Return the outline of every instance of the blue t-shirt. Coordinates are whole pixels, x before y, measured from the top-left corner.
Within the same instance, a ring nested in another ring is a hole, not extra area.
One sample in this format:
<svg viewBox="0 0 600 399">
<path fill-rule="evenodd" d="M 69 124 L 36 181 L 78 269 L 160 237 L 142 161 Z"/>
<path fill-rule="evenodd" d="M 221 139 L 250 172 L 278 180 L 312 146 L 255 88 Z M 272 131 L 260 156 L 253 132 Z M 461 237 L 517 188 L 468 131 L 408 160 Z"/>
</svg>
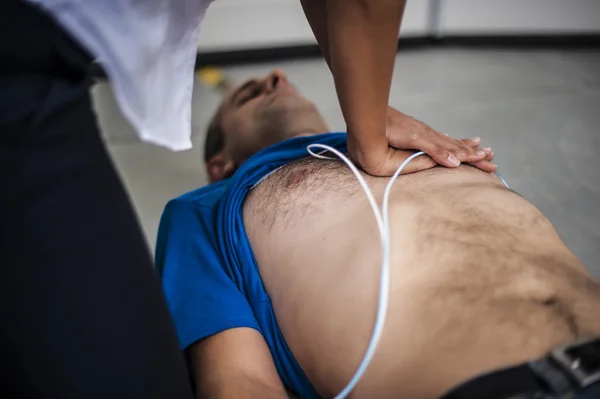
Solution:
<svg viewBox="0 0 600 399">
<path fill-rule="evenodd" d="M 317 394 L 291 353 L 277 324 L 270 299 L 263 285 L 253 253 L 244 228 L 242 213 L 243 201 L 253 186 L 268 173 L 283 165 L 308 156 L 306 146 L 313 143 L 322 143 L 346 152 L 346 135 L 342 133 L 330 133 L 314 136 L 297 138 L 284 141 L 261 151 L 244 163 L 231 178 L 193 191 L 170 201 L 167 205 L 161 218 L 156 247 L 156 264 L 182 349 L 201 339 L 230 328 L 249 327 L 258 330 L 266 340 L 280 377 L 287 388 L 303 398 L 319 398 Z"/>
</svg>

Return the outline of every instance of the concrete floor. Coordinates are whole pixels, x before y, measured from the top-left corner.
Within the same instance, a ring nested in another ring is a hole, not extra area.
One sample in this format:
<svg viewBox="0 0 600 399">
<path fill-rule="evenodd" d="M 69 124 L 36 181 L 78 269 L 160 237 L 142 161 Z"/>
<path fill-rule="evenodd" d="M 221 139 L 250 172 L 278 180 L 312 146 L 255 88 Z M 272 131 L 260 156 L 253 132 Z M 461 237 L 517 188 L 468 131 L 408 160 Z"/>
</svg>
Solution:
<svg viewBox="0 0 600 399">
<path fill-rule="evenodd" d="M 484 144 L 494 149 L 499 170 L 513 188 L 540 208 L 554 224 L 566 243 L 585 264 L 596 278 L 600 279 L 600 163 L 600 50 L 556 51 L 540 51 L 474 50 L 457 48 L 406 51 L 398 56 L 391 98 L 392 105 L 457 138 L 481 136 Z M 193 105 L 194 112 L 195 148 L 189 151 L 176 153 L 138 141 L 131 128 L 119 112 L 107 84 L 101 83 L 94 88 L 94 97 L 100 122 L 111 153 L 133 199 L 149 243 L 153 247 L 159 218 L 164 205 L 172 197 L 206 184 L 206 175 L 202 163 L 203 131 L 219 100 L 219 95 L 197 84 Z M 227 68 L 226 73 L 237 83 L 249 77 L 262 75 L 274 68 L 283 68 L 291 79 L 307 96 L 315 101 L 333 130 L 344 130 L 344 125 L 329 72 L 322 60 L 301 61 Z"/>
</svg>

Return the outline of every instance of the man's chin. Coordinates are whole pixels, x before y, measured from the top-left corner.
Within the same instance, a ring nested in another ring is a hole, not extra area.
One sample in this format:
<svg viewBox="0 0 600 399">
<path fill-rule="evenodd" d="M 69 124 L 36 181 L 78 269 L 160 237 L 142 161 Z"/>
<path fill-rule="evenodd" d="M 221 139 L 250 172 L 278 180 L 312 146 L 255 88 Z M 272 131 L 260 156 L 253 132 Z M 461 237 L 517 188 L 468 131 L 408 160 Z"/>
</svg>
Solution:
<svg viewBox="0 0 600 399">
<path fill-rule="evenodd" d="M 272 107 L 288 109 L 291 111 L 296 109 L 309 103 L 305 98 L 293 92 L 283 92 L 281 93 L 277 93 L 273 95 L 272 100 L 268 103 L 267 108 L 274 108 Z"/>
<path fill-rule="evenodd" d="M 288 95 L 279 97 L 261 116 L 260 129 L 265 132 L 269 142 L 274 143 L 297 137 L 313 135 L 326 132 L 323 129 L 324 122 L 314 104 L 301 97 Z"/>
<path fill-rule="evenodd" d="M 277 143 L 296 138 L 300 137 L 304 137 L 313 136 L 324 132 L 318 132 L 311 128 L 307 127 L 297 126 L 299 127 L 291 128 L 286 130 L 282 130 L 275 139 Z"/>
</svg>

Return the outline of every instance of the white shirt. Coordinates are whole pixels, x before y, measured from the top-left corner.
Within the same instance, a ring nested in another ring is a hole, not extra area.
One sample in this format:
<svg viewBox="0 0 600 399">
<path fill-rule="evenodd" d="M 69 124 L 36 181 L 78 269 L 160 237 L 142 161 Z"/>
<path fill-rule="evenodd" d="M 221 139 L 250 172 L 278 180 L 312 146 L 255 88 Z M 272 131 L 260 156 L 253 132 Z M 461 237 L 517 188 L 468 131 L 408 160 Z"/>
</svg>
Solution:
<svg viewBox="0 0 600 399">
<path fill-rule="evenodd" d="M 165 146 L 173 150 L 183 150 L 191 148 L 191 102 L 200 23 L 211 0 L 28 0 L 38 4 L 49 13 L 83 46 L 101 63 L 109 78 L 117 101 L 123 113 L 133 125 L 142 140 Z"/>
</svg>

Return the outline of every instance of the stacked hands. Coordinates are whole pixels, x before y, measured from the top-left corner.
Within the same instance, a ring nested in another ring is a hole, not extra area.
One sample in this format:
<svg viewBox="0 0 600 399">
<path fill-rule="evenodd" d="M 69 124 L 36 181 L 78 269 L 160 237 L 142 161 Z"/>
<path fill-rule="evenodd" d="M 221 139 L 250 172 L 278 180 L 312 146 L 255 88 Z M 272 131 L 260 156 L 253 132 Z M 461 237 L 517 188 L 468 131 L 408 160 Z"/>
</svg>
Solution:
<svg viewBox="0 0 600 399">
<path fill-rule="evenodd" d="M 392 176 L 402 163 L 417 150 L 428 154 L 417 157 L 407 164 L 403 170 L 403 174 L 416 172 L 428 169 L 438 165 L 452 168 L 458 166 L 462 163 L 467 163 L 485 172 L 494 172 L 497 166 L 491 162 L 495 156 L 490 148 L 480 148 L 480 138 L 474 138 L 457 140 L 436 131 L 426 124 L 389 106 L 388 105 L 386 121 L 386 143 L 382 140 L 372 145 L 367 149 L 360 147 L 354 140 L 350 130 L 348 136 L 348 152 L 352 160 L 367 173 L 376 176 Z"/>
</svg>

